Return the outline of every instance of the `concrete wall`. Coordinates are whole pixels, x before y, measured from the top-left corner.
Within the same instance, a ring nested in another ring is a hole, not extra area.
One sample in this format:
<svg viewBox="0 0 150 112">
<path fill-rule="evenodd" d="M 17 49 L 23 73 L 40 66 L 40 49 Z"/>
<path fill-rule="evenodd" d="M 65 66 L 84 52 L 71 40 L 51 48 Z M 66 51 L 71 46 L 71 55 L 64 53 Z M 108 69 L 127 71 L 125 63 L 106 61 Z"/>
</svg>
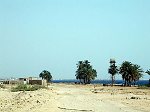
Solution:
<svg viewBox="0 0 150 112">
<path fill-rule="evenodd" d="M 36 78 L 29 77 L 31 78 L 20 78 L 17 80 L 7 80 L 2 82 L 5 84 L 25 84 L 38 85 L 46 86 L 47 85 L 47 81 L 45 80 L 40 79 Z"/>
<path fill-rule="evenodd" d="M 47 85 L 46 80 L 29 80 L 29 84 L 33 85 L 37 84 L 35 85 L 41 85 L 46 86 Z"/>
<path fill-rule="evenodd" d="M 9 81 L 3 81 L 3 84 L 9 84 L 11 82 Z"/>
</svg>

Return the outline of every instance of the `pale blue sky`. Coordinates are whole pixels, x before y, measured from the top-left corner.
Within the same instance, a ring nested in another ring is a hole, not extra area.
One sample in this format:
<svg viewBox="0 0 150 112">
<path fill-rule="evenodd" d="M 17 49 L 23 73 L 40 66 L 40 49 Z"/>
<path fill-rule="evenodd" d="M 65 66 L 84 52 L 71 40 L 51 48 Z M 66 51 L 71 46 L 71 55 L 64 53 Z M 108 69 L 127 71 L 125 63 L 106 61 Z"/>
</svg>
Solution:
<svg viewBox="0 0 150 112">
<path fill-rule="evenodd" d="M 56 79 L 71 79 L 75 78 L 76 64 L 79 60 L 89 60 L 98 73 L 97 79 L 109 79 L 110 77 L 107 71 L 109 64 L 109 58 L 115 58 L 119 66 L 125 60 L 138 64 L 145 70 L 150 69 L 150 48 L 149 50 L 150 42 L 150 0 L 0 0 L 0 77 L 12 77 L 37 76 L 41 71 L 45 69 L 51 72 L 55 80 Z M 150 77 L 145 75 L 143 79 Z"/>
</svg>

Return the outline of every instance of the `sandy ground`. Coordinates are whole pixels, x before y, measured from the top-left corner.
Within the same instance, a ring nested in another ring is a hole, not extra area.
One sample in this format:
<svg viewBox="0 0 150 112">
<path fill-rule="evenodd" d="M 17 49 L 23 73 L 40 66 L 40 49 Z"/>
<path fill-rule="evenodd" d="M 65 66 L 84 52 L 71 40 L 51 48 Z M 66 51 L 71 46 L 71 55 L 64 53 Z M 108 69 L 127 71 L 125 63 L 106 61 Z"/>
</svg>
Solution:
<svg viewBox="0 0 150 112">
<path fill-rule="evenodd" d="M 48 89 L 43 89 L 35 91 L 29 92 L 12 92 L 11 93 L 9 89 L 0 89 L 0 112 L 150 112 L 150 89 L 138 89 L 135 87 L 105 87 L 98 85 L 82 85 L 60 84 L 51 84 Z"/>
</svg>

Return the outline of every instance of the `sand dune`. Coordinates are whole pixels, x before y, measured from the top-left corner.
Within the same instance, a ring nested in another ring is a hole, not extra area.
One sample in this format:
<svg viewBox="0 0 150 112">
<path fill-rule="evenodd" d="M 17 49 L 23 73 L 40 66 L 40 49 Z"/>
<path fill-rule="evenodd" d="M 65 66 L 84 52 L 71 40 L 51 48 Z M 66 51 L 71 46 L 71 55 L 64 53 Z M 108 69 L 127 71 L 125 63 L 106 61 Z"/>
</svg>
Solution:
<svg viewBox="0 0 150 112">
<path fill-rule="evenodd" d="M 9 89 L 0 89 L 0 112 L 149 112 L 150 110 L 150 90 L 144 90 L 138 89 L 134 87 L 130 88 L 118 87 L 104 87 L 99 85 L 93 86 L 95 85 L 86 85 L 56 84 L 51 84 L 48 89 L 43 89 L 35 91 L 27 92 L 12 92 L 11 93 Z"/>
</svg>

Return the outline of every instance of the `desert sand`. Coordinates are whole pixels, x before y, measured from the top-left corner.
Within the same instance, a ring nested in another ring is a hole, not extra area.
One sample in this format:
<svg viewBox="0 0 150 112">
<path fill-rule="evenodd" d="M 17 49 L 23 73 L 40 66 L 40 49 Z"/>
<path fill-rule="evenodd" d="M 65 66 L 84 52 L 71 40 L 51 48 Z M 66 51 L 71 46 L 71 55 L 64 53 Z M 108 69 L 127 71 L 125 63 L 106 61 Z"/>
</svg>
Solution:
<svg viewBox="0 0 150 112">
<path fill-rule="evenodd" d="M 0 112 L 150 112 L 150 89 L 137 89 L 137 87 L 104 87 L 101 85 L 84 85 L 64 84 L 50 84 L 48 88 L 49 89 L 43 89 L 35 91 L 17 92 L 10 92 L 10 88 L 4 89 L 0 88 Z"/>
</svg>

